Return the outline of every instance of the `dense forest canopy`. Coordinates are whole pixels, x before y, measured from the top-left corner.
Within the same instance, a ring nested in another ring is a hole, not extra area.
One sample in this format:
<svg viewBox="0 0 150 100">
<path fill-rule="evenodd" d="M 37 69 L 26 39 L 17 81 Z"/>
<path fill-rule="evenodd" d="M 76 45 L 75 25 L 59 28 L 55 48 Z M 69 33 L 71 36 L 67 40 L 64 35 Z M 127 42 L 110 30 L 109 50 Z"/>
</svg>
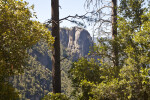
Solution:
<svg viewBox="0 0 150 100">
<path fill-rule="evenodd" d="M 31 12 L 32 6 L 30 7 L 26 6 L 28 5 L 28 3 L 23 1 L 9 0 L 1 0 L 0 3 L 0 28 L 0 82 L 1 80 L 0 85 L 1 89 L 0 90 L 0 96 L 1 100 L 6 100 L 15 99 L 17 94 L 14 93 L 15 90 L 12 88 L 8 82 L 9 81 L 9 77 L 19 74 L 23 72 L 28 62 L 28 56 L 29 58 L 28 49 L 30 48 L 34 45 L 40 40 L 43 39 L 48 43 L 49 47 L 50 48 L 51 48 L 54 41 L 54 40 L 50 33 L 45 27 L 45 26 L 41 24 L 42 23 L 36 21 L 32 21 L 31 18 L 34 17 L 32 13 Z"/>
<path fill-rule="evenodd" d="M 34 5 L 30 6 L 26 1 L 20 0 L 0 0 L 0 100 L 41 100 L 39 99 L 47 100 L 150 100 L 150 12 L 148 2 L 148 0 L 107 0 L 109 1 L 101 0 L 85 0 L 85 4 L 84 8 L 88 9 L 88 13 L 82 16 L 70 16 L 63 19 L 64 20 L 68 20 L 67 18 L 79 19 L 89 21 L 88 23 L 92 23 L 94 32 L 105 35 L 105 37 L 98 38 L 98 43 L 93 45 L 93 40 L 91 43 L 90 36 L 85 36 L 88 32 L 81 28 L 73 28 L 72 30 L 68 28 L 60 28 L 58 24 L 62 21 L 59 18 L 59 0 L 51 0 L 52 12 L 52 19 L 47 23 L 50 25 L 43 24 L 32 19 L 37 16 L 33 13 Z M 92 44 L 91 51 L 84 56 L 80 56 L 85 49 L 80 47 L 87 46 L 87 44 Z M 104 13 L 105 12 L 104 8 L 109 9 L 108 12 Z M 95 26 L 99 30 L 95 32 Z M 90 12 L 90 8 L 92 8 L 93 12 Z M 79 23 L 74 21 L 77 25 Z M 64 44 L 65 43 L 71 43 L 69 44 Z"/>
</svg>

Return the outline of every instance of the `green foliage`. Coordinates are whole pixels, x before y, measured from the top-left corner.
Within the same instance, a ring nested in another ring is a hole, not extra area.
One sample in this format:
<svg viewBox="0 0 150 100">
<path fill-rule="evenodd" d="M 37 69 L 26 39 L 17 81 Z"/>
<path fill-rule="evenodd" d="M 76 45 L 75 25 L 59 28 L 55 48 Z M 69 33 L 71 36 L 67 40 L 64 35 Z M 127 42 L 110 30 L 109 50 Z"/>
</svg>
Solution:
<svg viewBox="0 0 150 100">
<path fill-rule="evenodd" d="M 41 100 L 69 100 L 66 96 L 66 95 L 60 93 L 52 94 L 54 93 L 49 93 Z"/>
<path fill-rule="evenodd" d="M 1 26 L 0 35 L 0 48 L 1 46 L 0 56 L 1 60 L 0 61 L 2 62 L 0 66 L 1 66 L 1 68 L 6 70 L 8 70 L 3 72 L 9 72 L 5 74 L 9 75 L 11 73 L 11 69 L 13 66 L 13 72 L 16 71 L 21 71 L 23 65 L 26 64 L 25 62 L 28 55 L 26 50 L 34 45 L 42 38 L 46 39 L 47 42 L 48 40 L 49 46 L 54 42 L 53 38 L 45 27 L 45 26 L 36 21 L 33 21 L 29 19 L 32 18 L 32 14 L 29 7 L 27 7 L 27 3 L 25 2 L 13 0 L 3 0 L 1 1 L 0 2 L 0 11 L 1 9 L 0 16 L 0 28 Z"/>
<path fill-rule="evenodd" d="M 62 93 L 63 93 L 67 96 L 69 97 L 70 96 L 73 89 L 73 88 L 71 84 L 73 83 L 71 81 L 68 77 L 68 70 L 71 68 L 72 62 L 70 59 L 65 59 L 61 61 L 61 85 Z"/>
<path fill-rule="evenodd" d="M 21 100 L 32 99 L 40 99 L 42 98 L 50 92 L 52 92 L 52 83 L 51 66 L 51 53 L 48 48 L 47 43 L 44 41 L 42 40 L 39 42 L 30 49 L 28 51 L 30 55 L 28 59 L 28 65 L 24 66 L 27 68 L 25 70 L 24 68 L 24 73 L 19 75 L 15 75 L 15 76 L 10 78 L 9 80 L 17 90 L 19 93 L 19 95 Z M 62 93 L 69 97 L 72 91 L 71 81 L 68 77 L 68 71 L 71 66 L 72 61 L 71 61 L 68 59 L 63 59 L 61 62 L 61 73 L 62 79 L 61 77 L 62 89 Z M 66 51 L 65 50 L 61 45 L 62 51 Z M 61 52 L 62 55 L 65 53 Z"/>
<path fill-rule="evenodd" d="M 89 97 L 87 97 L 91 95 L 87 94 L 91 91 L 90 86 L 91 88 L 91 84 L 96 84 L 100 83 L 103 79 L 101 79 L 101 69 L 98 63 L 92 58 L 88 60 L 84 58 L 79 59 L 76 63 L 75 61 L 72 66 L 72 67 L 69 71 L 69 76 L 71 79 L 73 84 L 74 90 L 74 91 L 73 95 L 76 95 L 76 93 L 80 95 L 77 95 L 80 97 L 77 97 L 83 100 L 87 99 L 88 100 Z"/>
<path fill-rule="evenodd" d="M 120 7 L 119 11 L 122 16 L 123 14 L 123 17 L 128 18 L 126 19 L 131 20 L 132 24 L 131 25 L 132 28 L 138 28 L 136 27 L 137 23 L 139 25 L 143 24 L 141 22 L 141 14 L 142 16 L 144 12 L 147 11 L 147 8 L 143 6 L 145 4 L 146 0 L 121 0 L 120 3 L 119 9 Z"/>
<path fill-rule="evenodd" d="M 74 93 L 79 92 L 75 95 L 77 99 L 82 100 L 117 100 L 115 99 L 124 100 L 149 100 L 150 96 L 150 72 L 149 74 L 150 66 L 150 34 L 149 36 L 150 30 L 150 12 L 144 12 L 146 13 L 141 12 L 138 18 L 134 14 L 130 13 L 133 19 L 128 20 L 128 18 L 124 17 L 119 17 L 118 15 L 118 34 L 115 40 L 113 39 L 107 38 L 103 38 L 99 39 L 99 44 L 94 46 L 94 52 L 93 52 L 96 56 L 96 54 L 101 57 L 96 64 L 93 63 L 85 58 L 80 59 L 76 62 L 73 65 L 73 66 L 70 71 L 70 77 L 72 81 L 75 88 L 75 89 Z M 118 67 L 113 65 L 115 57 L 112 55 L 113 49 L 113 45 L 116 44 L 118 48 L 118 55 L 119 63 Z M 134 10 L 133 4 L 130 3 L 131 6 L 129 6 L 131 11 Z M 138 2 L 141 0 L 127 0 L 130 1 L 134 1 Z M 136 9 L 142 9 L 140 5 Z M 134 22 L 134 27 L 132 27 L 132 26 Z M 92 68 L 95 69 L 91 71 Z"/>
<path fill-rule="evenodd" d="M 150 32 L 149 28 L 150 24 L 149 20 L 150 16 L 148 12 L 147 15 L 143 15 L 149 19 L 143 23 L 139 32 L 138 29 L 134 29 L 134 32 L 132 28 L 133 27 L 129 27 L 132 23 L 128 21 L 123 18 L 119 18 L 118 23 L 118 39 L 117 39 L 119 51 L 119 64 L 118 69 L 120 69 L 118 78 L 115 78 L 111 77 L 107 79 L 107 78 L 101 83 L 94 88 L 93 87 L 94 98 L 102 100 L 105 99 L 110 99 L 115 100 L 116 98 L 120 99 L 124 99 L 128 100 L 137 99 L 144 100 L 142 99 L 148 100 L 150 97 L 149 93 L 150 89 L 150 84 L 149 73 L 148 73 L 150 61 L 149 51 L 150 47 L 149 42 L 150 38 L 149 34 Z M 103 43 L 100 47 L 101 51 L 99 49 L 99 54 L 103 52 L 103 54 L 107 54 L 103 56 L 102 55 L 103 59 L 109 58 L 107 60 L 111 62 L 111 60 L 108 56 L 108 51 L 107 53 L 106 51 L 110 50 L 111 52 L 111 49 L 109 49 L 111 45 L 111 41 L 107 41 L 109 42 L 104 45 Z M 111 69 L 109 68 L 116 69 L 113 67 L 106 67 L 107 66 L 111 66 L 107 61 L 103 60 L 102 60 L 104 64 L 102 64 L 102 66 L 105 64 L 105 68 Z M 113 73 L 115 71 L 111 70 L 113 71 L 109 73 Z M 112 74 L 107 74 L 110 75 L 114 75 Z"/>
<path fill-rule="evenodd" d="M 30 10 L 33 9 L 33 6 L 29 7 L 27 2 L 25 2 L 17 0 L 1 0 L 0 3 L 0 28 L 1 26 L 0 33 L 0 82 L 2 83 L 0 87 L 2 87 L 7 84 L 9 76 L 18 75 L 16 74 L 22 73 L 25 67 L 24 67 L 28 62 L 29 55 L 27 51 L 30 48 L 34 45 L 40 40 L 43 39 L 47 42 L 49 47 L 51 47 L 54 41 L 54 40 L 50 33 L 45 27 L 45 26 L 40 23 L 36 21 L 32 21 L 31 18 L 34 17 Z M 2 97 L 6 97 L 10 99 L 14 96 L 7 96 L 6 94 Z M 9 87 L 11 86 L 8 86 L 10 90 L 15 91 Z M 4 95 L 2 92 L 4 91 L 2 90 L 0 90 L 0 92 Z M 14 93 L 12 93 L 12 95 L 17 95 Z"/>
<path fill-rule="evenodd" d="M 20 99 L 22 100 L 29 99 L 33 99 L 40 98 L 47 94 L 48 92 L 52 90 L 51 82 L 52 78 L 51 75 L 51 71 L 40 63 L 40 62 L 35 59 L 34 57 L 30 56 L 29 65 L 25 67 L 27 67 L 27 69 L 25 69 L 23 74 L 19 75 L 15 75 L 15 76 L 9 79 L 9 80 L 13 85 L 13 87 L 15 87 L 19 93 Z"/>
<path fill-rule="evenodd" d="M 101 75 L 101 71 L 99 66 L 98 64 L 93 58 L 89 59 L 89 61 L 86 59 L 82 58 L 80 59 L 76 62 L 74 62 L 70 71 L 69 70 L 70 75 L 72 78 L 73 84 L 76 83 L 74 84 L 79 84 L 82 80 L 86 80 L 92 82 L 100 83 L 102 80 L 97 81 L 97 79 L 100 79 Z"/>
<path fill-rule="evenodd" d="M 14 89 L 10 83 L 6 82 L 2 83 L 4 82 L 0 82 L 0 88 L 1 86 L 0 91 L 0 99 L 3 100 L 10 100 L 11 97 L 11 100 L 18 100 L 19 98 L 19 96 L 15 89 Z"/>
</svg>

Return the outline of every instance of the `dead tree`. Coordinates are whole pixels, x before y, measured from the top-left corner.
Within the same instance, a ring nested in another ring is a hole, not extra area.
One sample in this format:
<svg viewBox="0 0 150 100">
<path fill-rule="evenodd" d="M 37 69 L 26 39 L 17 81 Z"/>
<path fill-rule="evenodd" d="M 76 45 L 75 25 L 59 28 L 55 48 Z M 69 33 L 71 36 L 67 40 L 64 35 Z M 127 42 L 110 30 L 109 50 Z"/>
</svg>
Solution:
<svg viewBox="0 0 150 100">
<path fill-rule="evenodd" d="M 117 41 L 116 43 L 117 33 L 117 0 L 86 0 L 85 7 L 87 10 L 88 13 L 90 11 L 93 10 L 91 14 L 91 16 L 95 18 L 96 19 L 94 23 L 93 28 L 95 33 L 98 33 L 99 36 L 104 35 L 111 35 L 111 37 L 114 41 L 112 46 L 112 50 L 111 59 L 112 59 L 115 71 L 116 72 L 114 73 L 118 73 L 119 69 L 118 66 L 119 68 L 118 50 Z M 117 78 L 117 74 L 116 75 Z"/>
</svg>

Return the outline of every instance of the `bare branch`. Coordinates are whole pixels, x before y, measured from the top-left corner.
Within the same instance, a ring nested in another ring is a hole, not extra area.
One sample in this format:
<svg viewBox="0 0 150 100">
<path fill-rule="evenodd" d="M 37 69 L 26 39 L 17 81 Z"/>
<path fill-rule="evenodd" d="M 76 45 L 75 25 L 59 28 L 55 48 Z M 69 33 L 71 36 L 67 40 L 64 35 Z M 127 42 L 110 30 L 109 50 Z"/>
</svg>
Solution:
<svg viewBox="0 0 150 100">
<path fill-rule="evenodd" d="M 97 13 L 104 9 L 105 8 L 112 8 L 112 6 L 108 6 L 104 5 L 104 6 L 97 10 L 95 13 Z"/>
<path fill-rule="evenodd" d="M 70 15 L 61 19 L 59 19 L 59 22 L 65 20 L 72 21 L 68 19 L 71 18 L 78 19 L 82 19 L 89 18 L 85 16 L 89 13 L 85 13 L 87 14 L 81 15 L 75 14 L 77 15 L 73 16 Z M 52 21 L 51 19 L 46 22 L 49 23 L 49 24 L 53 22 Z M 55 21 L 55 23 L 56 23 L 56 22 Z"/>
</svg>

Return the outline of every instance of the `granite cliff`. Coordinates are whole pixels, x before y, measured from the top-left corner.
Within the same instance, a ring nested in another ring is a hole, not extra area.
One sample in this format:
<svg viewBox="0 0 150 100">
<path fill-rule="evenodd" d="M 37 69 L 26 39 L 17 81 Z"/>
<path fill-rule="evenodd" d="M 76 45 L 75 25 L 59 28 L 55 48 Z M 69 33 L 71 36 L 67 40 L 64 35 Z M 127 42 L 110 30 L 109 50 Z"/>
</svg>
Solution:
<svg viewBox="0 0 150 100">
<path fill-rule="evenodd" d="M 78 58 L 86 56 L 89 52 L 90 51 L 90 47 L 94 46 L 93 45 L 92 37 L 90 35 L 88 31 L 82 28 L 76 27 L 71 27 L 73 28 L 68 29 L 70 28 L 60 28 L 60 35 L 61 51 L 61 56 L 66 57 L 73 61 L 76 61 Z M 50 54 L 49 56 L 48 52 L 44 52 L 44 54 L 42 54 L 36 50 L 33 50 L 32 56 L 36 56 L 37 60 L 38 61 L 43 65 L 50 69 L 51 71 L 51 67 L 50 67 L 52 63 L 50 58 Z"/>
<path fill-rule="evenodd" d="M 73 60 L 77 60 L 78 58 L 82 56 L 86 56 L 89 52 L 90 51 L 90 47 L 94 46 L 93 45 L 92 37 L 90 35 L 88 31 L 82 28 L 76 27 L 74 27 L 70 29 L 62 28 L 60 30 L 60 41 L 63 46 L 64 47 L 68 49 L 66 49 L 68 53 L 68 54 L 72 56 L 73 58 Z"/>
</svg>

